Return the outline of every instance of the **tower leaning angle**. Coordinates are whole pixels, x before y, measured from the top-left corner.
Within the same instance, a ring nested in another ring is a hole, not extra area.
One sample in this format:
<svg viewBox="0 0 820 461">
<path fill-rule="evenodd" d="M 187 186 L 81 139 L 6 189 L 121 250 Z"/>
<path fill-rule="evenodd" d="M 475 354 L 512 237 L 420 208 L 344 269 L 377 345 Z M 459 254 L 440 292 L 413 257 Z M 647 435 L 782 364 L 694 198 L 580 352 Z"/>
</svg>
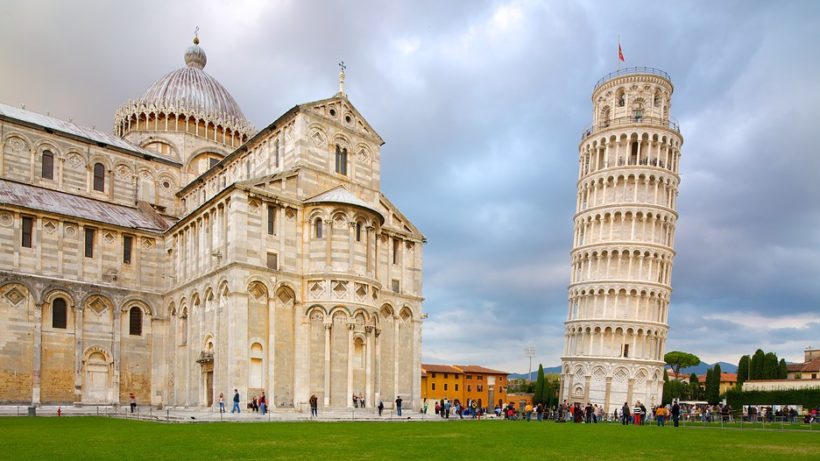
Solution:
<svg viewBox="0 0 820 461">
<path fill-rule="evenodd" d="M 670 297 L 675 227 L 678 215 L 676 211 L 682 139 L 677 123 L 668 118 L 673 88 L 669 74 L 656 69 L 642 67 L 621 69 L 600 79 L 592 90 L 593 124 L 583 133 L 579 148 L 579 171 L 567 319 L 565 323 L 565 343 L 562 358 L 561 399 L 569 402 L 596 403 L 609 412 L 629 401 L 630 406 L 640 401 L 648 406 L 661 403 L 665 344 L 668 332 L 668 306 Z"/>
</svg>

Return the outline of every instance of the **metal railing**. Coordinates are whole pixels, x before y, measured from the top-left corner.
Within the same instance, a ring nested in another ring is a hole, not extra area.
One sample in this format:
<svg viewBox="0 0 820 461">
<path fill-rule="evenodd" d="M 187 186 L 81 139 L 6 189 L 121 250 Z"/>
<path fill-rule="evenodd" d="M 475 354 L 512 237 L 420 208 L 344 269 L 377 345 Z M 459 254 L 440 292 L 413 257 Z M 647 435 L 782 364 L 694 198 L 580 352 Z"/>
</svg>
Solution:
<svg viewBox="0 0 820 461">
<path fill-rule="evenodd" d="M 604 121 L 589 126 L 582 132 L 581 141 L 595 133 L 615 127 L 631 125 L 637 125 L 656 126 L 671 129 L 679 134 L 680 130 L 678 122 L 670 118 L 666 119 L 657 117 L 641 116 L 626 116 Z"/>
<path fill-rule="evenodd" d="M 596 83 L 593 91 L 608 81 L 618 77 L 629 75 L 644 74 L 655 75 L 663 78 L 671 82 L 671 78 L 668 73 L 659 69 L 648 67 L 627 67 L 629 68 L 620 69 L 604 76 Z"/>
</svg>

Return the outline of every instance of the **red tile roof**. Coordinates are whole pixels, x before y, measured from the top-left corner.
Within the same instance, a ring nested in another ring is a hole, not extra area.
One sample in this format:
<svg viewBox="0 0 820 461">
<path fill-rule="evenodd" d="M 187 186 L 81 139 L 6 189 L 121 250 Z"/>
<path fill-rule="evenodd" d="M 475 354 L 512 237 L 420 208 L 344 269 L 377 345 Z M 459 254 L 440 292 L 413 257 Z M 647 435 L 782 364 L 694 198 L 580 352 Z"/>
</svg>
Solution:
<svg viewBox="0 0 820 461">
<path fill-rule="evenodd" d="M 737 373 L 721 373 L 721 378 L 720 382 L 723 383 L 728 382 L 733 383 L 737 383 Z M 701 375 L 698 375 L 698 379 L 700 383 L 705 383 L 706 378 L 705 374 Z"/>
<path fill-rule="evenodd" d="M 433 364 L 422 364 L 422 370 L 431 373 L 449 373 L 460 374 L 463 372 L 455 367 L 449 365 Z"/>
<path fill-rule="evenodd" d="M 462 370 L 466 373 L 484 374 L 505 375 L 509 375 L 508 372 L 491 369 L 484 367 L 476 365 L 454 365 L 458 368 Z"/>
</svg>

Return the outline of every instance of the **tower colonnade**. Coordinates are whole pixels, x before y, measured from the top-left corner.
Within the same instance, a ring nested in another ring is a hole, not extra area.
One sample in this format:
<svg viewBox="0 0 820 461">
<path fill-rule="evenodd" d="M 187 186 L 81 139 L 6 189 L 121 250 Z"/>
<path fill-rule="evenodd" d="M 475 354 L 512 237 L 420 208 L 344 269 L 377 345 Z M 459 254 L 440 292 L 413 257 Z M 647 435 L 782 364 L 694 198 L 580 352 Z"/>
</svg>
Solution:
<svg viewBox="0 0 820 461">
<path fill-rule="evenodd" d="M 649 406 L 661 403 L 663 359 L 668 332 L 668 312 L 673 262 L 682 139 L 677 123 L 668 118 L 673 88 L 669 75 L 656 69 L 630 68 L 611 74 L 599 81 L 593 92 L 593 125 L 583 132 L 579 148 L 579 174 L 567 314 L 562 362 L 561 398 L 569 402 L 596 403 L 609 412 L 627 402 L 632 405 L 639 401 Z"/>
</svg>

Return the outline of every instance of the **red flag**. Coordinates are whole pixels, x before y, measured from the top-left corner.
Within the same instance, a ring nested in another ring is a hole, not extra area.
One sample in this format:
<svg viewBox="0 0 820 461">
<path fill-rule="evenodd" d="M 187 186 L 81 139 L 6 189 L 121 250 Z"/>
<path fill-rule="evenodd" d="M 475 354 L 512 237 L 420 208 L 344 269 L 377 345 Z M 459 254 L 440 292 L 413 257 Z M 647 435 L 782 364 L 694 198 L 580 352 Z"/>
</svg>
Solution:
<svg viewBox="0 0 820 461">
<path fill-rule="evenodd" d="M 620 61 L 624 62 L 625 60 L 622 51 L 620 43 L 618 45 L 618 57 Z"/>
</svg>

